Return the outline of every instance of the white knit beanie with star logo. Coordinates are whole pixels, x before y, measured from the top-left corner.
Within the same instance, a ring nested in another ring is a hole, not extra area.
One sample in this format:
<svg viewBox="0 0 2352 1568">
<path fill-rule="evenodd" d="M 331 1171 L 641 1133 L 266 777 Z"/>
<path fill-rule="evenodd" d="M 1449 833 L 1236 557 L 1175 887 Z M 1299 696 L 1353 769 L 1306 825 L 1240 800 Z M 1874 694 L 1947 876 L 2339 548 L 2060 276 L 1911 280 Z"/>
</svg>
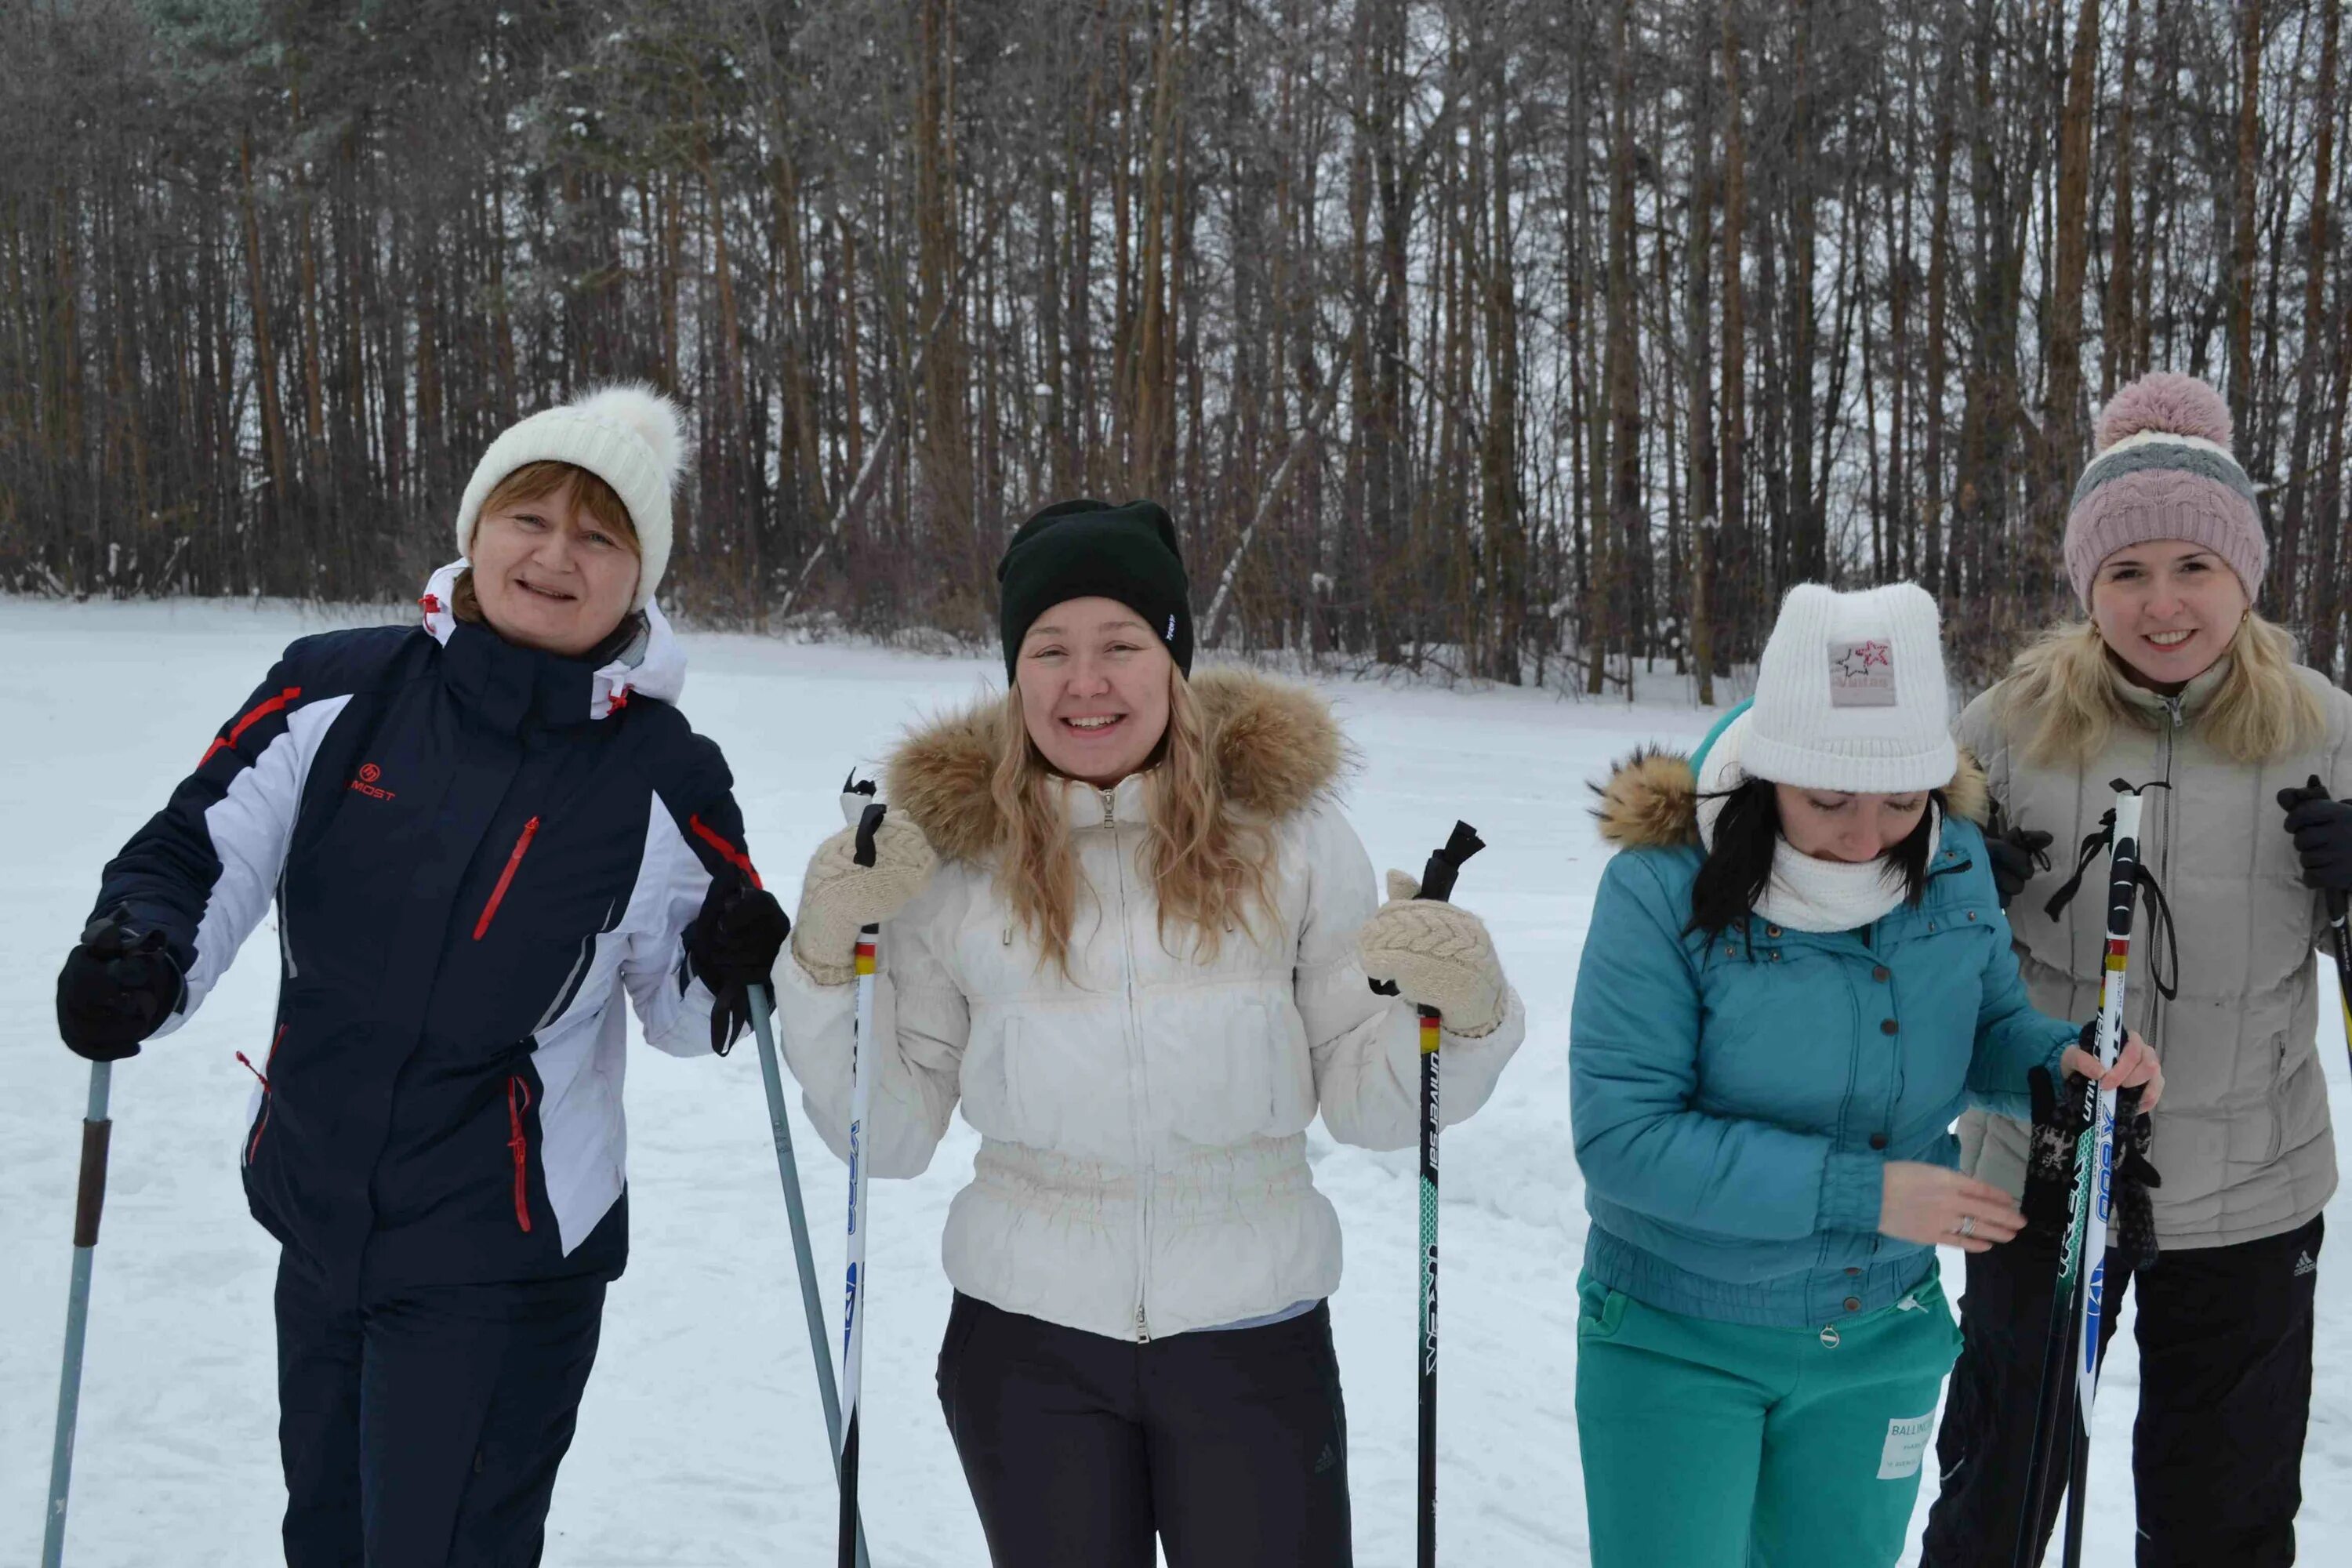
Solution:
<svg viewBox="0 0 2352 1568">
<path fill-rule="evenodd" d="M 1916 584 L 1903 583 L 1843 594 L 1819 584 L 1801 584 L 1787 594 L 1759 663 L 1755 695 L 1740 746 L 1739 764 L 1748 776 L 1803 787 L 1847 793 L 1897 794 L 1944 787 L 1956 776 L 1958 754 L 1949 731 L 1950 707 L 1935 600 Z"/>
<path fill-rule="evenodd" d="M 483 504 L 496 486 L 513 471 L 537 461 L 562 461 L 586 469 L 612 487 L 626 507 L 641 544 L 640 575 L 631 610 L 642 610 L 651 601 L 664 575 L 672 545 L 672 489 L 683 466 L 683 417 L 677 405 L 646 384 L 621 384 L 596 389 L 574 403 L 544 409 L 521 420 L 497 437 L 482 457 L 463 495 L 456 523 L 459 554 L 470 557 L 473 531 Z"/>
</svg>

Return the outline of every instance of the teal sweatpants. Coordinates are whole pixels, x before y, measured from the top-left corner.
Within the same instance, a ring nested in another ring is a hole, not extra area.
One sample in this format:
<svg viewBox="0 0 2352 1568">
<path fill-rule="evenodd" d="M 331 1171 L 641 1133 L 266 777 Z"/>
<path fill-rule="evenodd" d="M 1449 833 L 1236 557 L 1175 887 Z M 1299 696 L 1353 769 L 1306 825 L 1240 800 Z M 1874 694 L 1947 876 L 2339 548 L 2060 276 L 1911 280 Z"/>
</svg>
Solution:
<svg viewBox="0 0 2352 1568">
<path fill-rule="evenodd" d="M 1958 1330 L 1934 1274 L 1901 1303 L 1826 1329 L 1765 1328 L 1717 1322 L 1651 1308 L 1581 1279 L 1576 1402 L 1593 1568 L 1892 1568 L 1900 1555 L 1932 1432 L 1939 1388 L 1959 1349 Z"/>
</svg>

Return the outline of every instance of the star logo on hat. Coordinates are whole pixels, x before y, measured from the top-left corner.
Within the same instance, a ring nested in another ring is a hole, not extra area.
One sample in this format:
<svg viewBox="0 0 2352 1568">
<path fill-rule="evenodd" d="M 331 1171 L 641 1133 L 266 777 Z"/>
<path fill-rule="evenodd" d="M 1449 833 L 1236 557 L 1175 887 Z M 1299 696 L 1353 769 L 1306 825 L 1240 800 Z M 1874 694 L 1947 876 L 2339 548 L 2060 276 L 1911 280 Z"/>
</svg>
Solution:
<svg viewBox="0 0 2352 1568">
<path fill-rule="evenodd" d="M 1832 707 L 1874 707 L 1896 705 L 1892 640 L 1876 638 L 1854 639 L 1832 638 L 1828 646 L 1830 697 Z"/>
<path fill-rule="evenodd" d="M 1874 667 L 1892 668 L 1892 647 L 1884 641 L 1867 640 L 1847 646 L 1837 660 L 1840 672 L 1850 679 L 1864 677 Z"/>
</svg>

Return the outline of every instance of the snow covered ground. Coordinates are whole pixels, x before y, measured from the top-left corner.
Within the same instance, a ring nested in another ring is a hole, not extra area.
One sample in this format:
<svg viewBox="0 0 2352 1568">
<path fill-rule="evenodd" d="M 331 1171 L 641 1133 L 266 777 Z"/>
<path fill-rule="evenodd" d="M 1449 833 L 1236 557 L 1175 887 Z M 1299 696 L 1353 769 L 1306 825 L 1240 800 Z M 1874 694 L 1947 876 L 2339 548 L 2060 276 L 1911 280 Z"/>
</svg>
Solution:
<svg viewBox="0 0 2352 1568">
<path fill-rule="evenodd" d="M 1510 1565 L 1586 1562 L 1573 1389 L 1575 1288 L 1587 1224 L 1570 1143 L 1566 1046 L 1574 973 L 1604 851 L 1586 814 L 1586 784 L 1638 741 L 1690 742 L 1711 716 L 1685 707 L 1572 703 L 1545 692 L 1462 692 L 1342 683 L 1328 689 L 1365 760 L 1349 808 L 1378 864 L 1415 868 L 1459 815 L 1495 847 L 1465 870 L 1458 897 L 1489 919 L 1531 1017 L 1528 1041 L 1486 1111 L 1446 1139 L 1441 1528 L 1448 1561 Z M 835 1505 L 754 1051 L 716 1062 L 638 1052 L 631 1089 L 634 1259 L 610 1300 L 599 1363 L 555 1499 L 547 1563 L 560 1568 L 826 1562 Z M 69 1216 L 86 1071 L 54 1038 L 53 974 L 90 900 L 99 867 L 162 799 L 288 639 L 325 624 L 291 609 L 221 605 L 98 606 L 0 599 L 0 822 L 6 826 L 0 981 L 0 1561 L 37 1555 L 69 1255 Z M 268 939 L 259 937 L 193 1024 L 116 1072 L 112 1178 L 97 1269 L 68 1560 L 78 1566 L 253 1564 L 275 1560 L 279 1508 L 269 1299 L 273 1246 L 245 1214 L 234 1160 L 250 1081 L 232 1053 L 262 1045 L 276 985 Z M 835 791 L 850 763 L 877 761 L 908 718 L 978 692 L 993 663 L 697 635 L 685 710 L 730 755 L 755 855 L 789 907 L 807 849 L 839 823 Z M 949 1301 L 937 1240 L 977 1140 L 960 1121 L 923 1179 L 874 1186 L 864 1491 L 877 1564 L 977 1565 L 986 1554 L 935 1401 L 931 1373 Z M 1310 1134 L 1318 1176 L 1346 1224 L 1348 1279 L 1332 1304 L 1349 1404 L 1358 1561 L 1376 1568 L 1410 1562 L 1412 1538 L 1414 1212 L 1412 1156 L 1339 1148 Z M 2306 1560 L 2352 1533 L 2352 1263 L 2335 1258 L 2322 1274 L 2318 1388 L 2305 1471 Z M 2137 1373 L 2129 1336 L 2119 1336 L 2095 1429 L 2090 1562 L 2129 1561 L 2128 1426 Z M 827 1302 L 837 1300 L 844 1173 L 797 1115 L 794 1123 Z M 2331 1005 L 2324 1050 L 2341 1129 L 2352 1125 L 2352 1091 Z"/>
</svg>

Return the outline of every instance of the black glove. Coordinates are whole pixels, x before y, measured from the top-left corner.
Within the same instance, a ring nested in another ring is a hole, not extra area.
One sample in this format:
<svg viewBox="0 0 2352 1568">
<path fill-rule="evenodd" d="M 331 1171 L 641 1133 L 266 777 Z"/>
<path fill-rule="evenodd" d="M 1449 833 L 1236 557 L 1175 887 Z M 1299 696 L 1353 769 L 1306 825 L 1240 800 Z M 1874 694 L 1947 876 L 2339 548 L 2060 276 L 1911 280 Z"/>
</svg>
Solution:
<svg viewBox="0 0 2352 1568">
<path fill-rule="evenodd" d="M 744 880 L 715 881 L 697 919 L 685 934 L 686 948 L 693 972 L 704 981 L 714 995 L 711 1021 L 713 1051 L 723 1056 L 751 1022 L 749 987 L 768 983 L 779 953 L 790 931 L 790 920 L 773 896 Z"/>
<path fill-rule="evenodd" d="M 113 914 L 94 919 L 67 959 L 58 981 L 57 1011 L 60 1035 L 69 1049 L 92 1061 L 114 1061 L 138 1054 L 140 1043 L 158 1027 L 180 1002 L 184 987 L 181 971 L 165 948 L 162 931 L 135 931 L 128 922 L 128 909 L 118 909 Z"/>
<path fill-rule="evenodd" d="M 2007 825 L 1997 805 L 1988 821 L 1985 837 L 1988 862 L 2003 911 L 2031 879 L 2036 869 L 2048 870 L 2053 864 L 2048 851 L 2054 840 L 2051 833 Z"/>
<path fill-rule="evenodd" d="M 2280 791 L 2276 799 L 2287 814 L 2284 826 L 2294 838 L 2305 886 L 2338 892 L 2352 889 L 2352 805 L 2331 799 L 2322 780 L 2315 773 L 2305 787 Z"/>
<path fill-rule="evenodd" d="M 2025 1192 L 2021 1205 L 2030 1235 L 2053 1251 L 2063 1237 L 2069 1221 L 2078 1142 L 2086 1127 L 2084 1078 L 2069 1072 L 2061 1095 L 2045 1068 L 2036 1067 L 2028 1073 L 2032 1111 Z M 2117 1092 L 2115 1166 L 2110 1186 L 2109 1250 L 2121 1255 L 2133 1268 L 2146 1268 L 2158 1255 L 2150 1193 L 2161 1180 L 2150 1160 L 2153 1134 L 2152 1117 L 2139 1109 L 2143 1090 L 2137 1087 Z M 2085 1039 L 2095 1035 L 2095 1022 L 2084 1027 Z"/>
</svg>

